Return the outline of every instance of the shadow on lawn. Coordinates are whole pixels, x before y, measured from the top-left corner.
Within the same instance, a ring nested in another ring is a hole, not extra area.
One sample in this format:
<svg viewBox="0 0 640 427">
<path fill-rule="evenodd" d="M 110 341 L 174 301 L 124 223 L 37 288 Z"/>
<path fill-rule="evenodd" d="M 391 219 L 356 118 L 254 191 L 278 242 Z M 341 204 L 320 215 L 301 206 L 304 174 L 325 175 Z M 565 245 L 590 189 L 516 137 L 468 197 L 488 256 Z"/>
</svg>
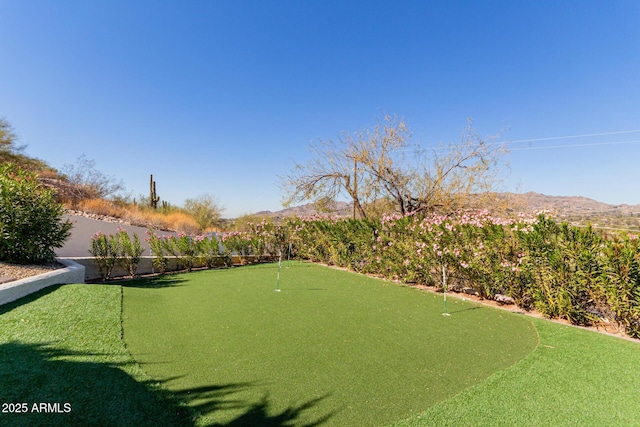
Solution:
<svg viewBox="0 0 640 427">
<path fill-rule="evenodd" d="M 472 306 L 474 307 L 470 307 L 458 309 L 450 309 L 449 312 L 451 314 L 459 313 L 476 310 L 483 308 L 479 306 Z"/>
<path fill-rule="evenodd" d="M 172 287 L 183 286 L 183 282 L 188 280 L 178 274 L 172 274 L 170 275 L 165 275 L 147 278 L 136 278 L 120 282 L 119 284 L 124 287 L 130 287 L 150 289 L 167 288 Z"/>
<path fill-rule="evenodd" d="M 104 362 L 106 355 L 76 352 L 43 343 L 31 344 L 16 342 L 0 343 L 0 389 L 2 393 L 2 403 L 26 403 L 28 410 L 23 413 L 2 414 L 2 425 L 15 426 L 120 425 L 195 426 L 195 411 L 206 414 L 225 409 L 239 409 L 242 413 L 224 426 L 317 426 L 329 419 L 329 415 L 310 423 L 302 423 L 301 416 L 304 411 L 313 407 L 322 399 L 313 400 L 273 415 L 268 414 L 269 402 L 266 396 L 260 403 L 254 404 L 228 399 L 231 394 L 253 385 L 249 384 L 232 384 L 202 387 L 171 392 L 162 387 L 162 383 L 154 381 L 138 381 L 122 369 L 129 363 L 115 362 Z M 50 403 L 41 411 L 39 403 Z M 190 402 L 194 402 L 193 407 L 185 407 Z"/>
<path fill-rule="evenodd" d="M 137 381 L 122 369 L 127 363 L 102 361 L 107 357 L 112 356 L 71 351 L 44 343 L 29 344 L 17 342 L 0 343 L 0 388 L 3 402 L 27 402 L 28 412 L 19 414 L 4 414 L 2 424 L 11 426 L 116 425 L 134 425 L 185 426 L 193 425 L 190 410 L 181 406 L 179 400 L 153 383 Z M 40 403 L 54 404 L 43 411 L 37 410 Z"/>
<path fill-rule="evenodd" d="M 20 306 L 25 305 L 49 294 L 53 292 L 64 285 L 61 284 L 57 284 L 55 285 L 49 286 L 38 291 L 18 299 L 18 300 L 10 302 L 0 306 L 0 315 L 7 313 Z"/>
<path fill-rule="evenodd" d="M 204 416 L 211 415 L 218 411 L 235 410 L 242 413 L 228 422 L 207 424 L 211 427 L 230 427 L 253 426 L 276 427 L 294 426 L 307 427 L 319 426 L 332 417 L 333 413 L 321 417 L 313 421 L 308 421 L 304 412 L 311 409 L 328 396 L 310 400 L 297 406 L 289 407 L 279 413 L 272 413 L 270 401 L 267 394 L 258 402 L 252 403 L 232 398 L 231 395 L 257 385 L 250 383 L 239 383 L 214 386 L 208 386 L 184 390 L 174 391 L 174 395 L 182 402 L 194 402 L 191 407 Z"/>
</svg>

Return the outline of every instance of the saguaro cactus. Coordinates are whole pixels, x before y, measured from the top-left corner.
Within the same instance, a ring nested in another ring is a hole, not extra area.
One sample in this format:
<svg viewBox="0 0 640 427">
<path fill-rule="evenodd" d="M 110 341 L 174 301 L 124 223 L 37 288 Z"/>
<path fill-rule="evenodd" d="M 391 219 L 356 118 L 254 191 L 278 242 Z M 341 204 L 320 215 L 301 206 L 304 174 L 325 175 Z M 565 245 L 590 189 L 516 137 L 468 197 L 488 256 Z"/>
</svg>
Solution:
<svg viewBox="0 0 640 427">
<path fill-rule="evenodd" d="M 157 207 L 158 201 L 161 199 L 157 196 L 156 189 L 156 184 L 154 180 L 153 181 L 153 176 L 151 173 L 150 178 L 150 188 L 149 205 L 151 208 L 156 209 Z"/>
</svg>

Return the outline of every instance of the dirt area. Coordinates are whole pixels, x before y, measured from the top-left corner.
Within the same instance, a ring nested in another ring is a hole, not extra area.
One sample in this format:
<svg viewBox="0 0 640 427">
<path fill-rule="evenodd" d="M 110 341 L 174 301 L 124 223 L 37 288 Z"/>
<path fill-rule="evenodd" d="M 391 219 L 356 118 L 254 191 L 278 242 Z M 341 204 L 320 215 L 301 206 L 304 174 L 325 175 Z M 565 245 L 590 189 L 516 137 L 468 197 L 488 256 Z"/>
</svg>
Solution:
<svg viewBox="0 0 640 427">
<path fill-rule="evenodd" d="M 23 265 L 11 264 L 3 262 L 0 262 L 0 283 L 5 283 L 49 272 L 57 269 L 64 268 L 63 265 L 56 262 L 44 265 Z"/>
</svg>

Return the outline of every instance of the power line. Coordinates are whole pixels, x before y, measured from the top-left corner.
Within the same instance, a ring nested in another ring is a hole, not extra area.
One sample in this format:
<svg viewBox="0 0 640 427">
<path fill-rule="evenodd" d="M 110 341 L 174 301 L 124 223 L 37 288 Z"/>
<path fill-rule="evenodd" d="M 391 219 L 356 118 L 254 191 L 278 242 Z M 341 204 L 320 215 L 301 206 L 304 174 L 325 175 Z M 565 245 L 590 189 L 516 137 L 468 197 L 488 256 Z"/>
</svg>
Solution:
<svg viewBox="0 0 640 427">
<path fill-rule="evenodd" d="M 551 146 L 533 147 L 522 147 L 510 148 L 509 151 L 537 150 L 550 149 L 563 148 L 586 147 L 596 146 L 613 145 L 627 144 L 634 143 L 639 143 L 640 140 L 630 140 L 626 141 L 605 142 L 597 143 L 578 144 L 558 145 Z"/>
<path fill-rule="evenodd" d="M 506 143 L 510 144 L 515 143 L 530 142 L 534 142 L 552 140 L 568 139 L 588 137 L 599 136 L 613 135 L 631 133 L 636 133 L 640 132 L 640 130 L 628 130 L 626 131 L 620 131 L 600 133 L 586 134 L 572 135 L 568 136 L 552 137 L 529 139 L 510 141 Z"/>
<path fill-rule="evenodd" d="M 506 146 L 518 143 L 526 143 L 546 141 L 572 139 L 625 134 L 635 133 L 639 133 L 640 130 L 627 130 L 620 131 L 586 134 L 582 134 L 563 136 L 538 138 L 509 141 L 500 141 L 490 142 L 485 145 L 489 146 Z M 629 140 L 625 141 L 603 142 L 577 144 L 556 145 L 537 147 L 522 147 L 506 148 L 509 151 L 538 150 L 560 148 L 585 147 L 611 145 L 616 145 L 636 143 L 640 142 L 640 140 Z M 440 146 L 428 148 L 418 147 L 411 147 L 395 150 L 400 152 L 417 151 L 445 152 L 455 149 L 455 143 L 454 147 L 448 146 Z"/>
</svg>

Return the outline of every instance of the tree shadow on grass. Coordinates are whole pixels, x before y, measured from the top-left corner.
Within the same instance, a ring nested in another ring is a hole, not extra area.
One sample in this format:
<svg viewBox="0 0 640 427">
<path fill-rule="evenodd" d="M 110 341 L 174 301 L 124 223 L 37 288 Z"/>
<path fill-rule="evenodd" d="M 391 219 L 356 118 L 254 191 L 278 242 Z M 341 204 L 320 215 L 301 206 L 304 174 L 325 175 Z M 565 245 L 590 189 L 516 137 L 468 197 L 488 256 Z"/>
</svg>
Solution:
<svg viewBox="0 0 640 427">
<path fill-rule="evenodd" d="M 313 422 L 303 424 L 300 418 L 303 412 L 317 404 L 318 399 L 285 410 L 278 414 L 268 415 L 269 402 L 266 398 L 258 404 L 251 404 L 238 400 L 230 400 L 230 395 L 254 384 L 230 384 L 207 386 L 170 392 L 161 385 L 171 379 L 160 382 L 137 380 L 123 369 L 132 362 L 107 361 L 113 355 L 76 352 L 44 343 L 30 344 L 18 342 L 0 343 L 0 386 L 2 403 L 26 403 L 26 413 L 3 413 L 1 419 L 3 426 L 166 426 L 196 426 L 196 413 L 210 413 L 226 409 L 237 409 L 242 413 L 224 426 L 285 426 L 302 425 L 311 427 L 322 424 L 331 414 Z M 40 403 L 49 403 L 43 410 Z M 187 407 L 188 402 L 195 402 L 193 406 Z"/>
<path fill-rule="evenodd" d="M 311 409 L 328 396 L 325 396 L 315 399 L 310 400 L 297 406 L 291 407 L 286 409 L 280 413 L 272 415 L 268 415 L 270 403 L 268 397 L 264 396 L 260 402 L 251 405 L 246 412 L 230 422 L 223 424 L 214 424 L 210 427 L 216 426 L 225 427 L 248 427 L 252 426 L 271 427 L 297 426 L 304 427 L 312 427 L 319 426 L 331 418 L 335 414 L 333 412 L 323 416 L 316 420 L 308 422 L 297 422 L 302 416 L 305 411 Z"/>
<path fill-rule="evenodd" d="M 131 287 L 147 289 L 169 288 L 172 287 L 183 286 L 183 283 L 187 281 L 187 279 L 177 274 L 172 274 L 170 275 L 166 275 L 151 277 L 129 279 L 129 280 L 122 281 L 118 284 L 124 287 Z"/>
<path fill-rule="evenodd" d="M 84 425 L 132 425 L 185 426 L 192 425 L 189 410 L 181 406 L 179 401 L 154 383 L 137 381 L 122 368 L 126 363 L 116 362 L 103 362 L 111 355 L 105 355 L 76 352 L 42 343 L 30 344 L 15 342 L 0 344 L 0 386 L 3 402 L 27 402 L 28 413 L 3 414 L 3 425 L 17 426 Z M 34 410 L 34 403 L 38 409 L 39 403 L 49 403 L 54 405 L 53 409 L 42 411 Z"/>
</svg>

